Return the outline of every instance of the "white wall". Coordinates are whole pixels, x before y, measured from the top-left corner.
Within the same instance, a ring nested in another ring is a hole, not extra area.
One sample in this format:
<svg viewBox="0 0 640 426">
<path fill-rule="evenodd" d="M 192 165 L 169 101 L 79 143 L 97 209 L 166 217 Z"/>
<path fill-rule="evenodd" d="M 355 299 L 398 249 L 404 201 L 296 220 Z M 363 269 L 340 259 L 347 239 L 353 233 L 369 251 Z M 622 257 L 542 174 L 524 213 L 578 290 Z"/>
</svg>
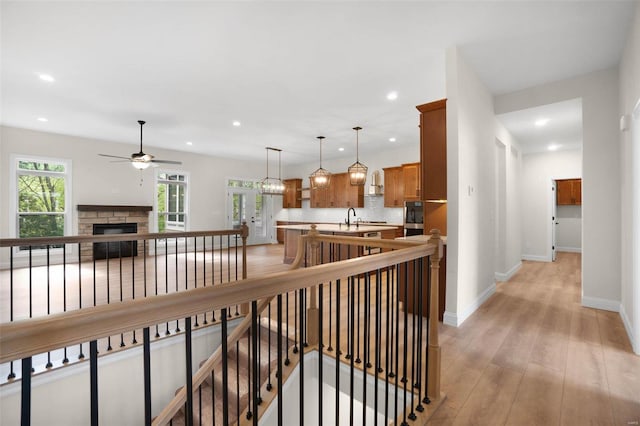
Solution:
<svg viewBox="0 0 640 426">
<path fill-rule="evenodd" d="M 372 173 L 377 169 L 380 173 L 384 185 L 384 175 L 383 168 L 388 167 L 399 166 L 404 163 L 420 162 L 420 146 L 418 129 L 416 127 L 416 139 L 415 143 L 399 145 L 390 149 L 369 154 L 361 154 L 360 161 L 368 167 L 368 175 L 365 187 L 365 203 L 363 208 L 356 208 L 357 217 L 367 220 L 387 221 L 388 223 L 401 225 L 403 221 L 401 208 L 384 208 L 384 196 L 366 196 Z M 283 209 L 277 216 L 277 220 L 333 222 L 345 221 L 347 209 L 343 208 L 310 208 L 308 200 L 303 200 L 301 209 Z M 316 159 L 310 163 L 287 167 L 285 177 L 290 178 L 303 178 L 303 187 L 309 187 L 308 176 L 319 167 L 319 161 Z M 323 160 L 323 167 L 332 173 L 344 173 L 356 158 L 345 157 L 340 159 Z M 419 114 L 416 109 L 416 124 L 419 120 Z"/>
<path fill-rule="evenodd" d="M 621 315 L 636 351 L 640 355 L 640 194 L 640 116 L 636 116 L 634 124 L 634 131 L 621 132 L 620 140 L 621 233 Z M 640 8 L 636 4 L 635 18 L 625 47 L 620 65 L 620 84 L 619 88 L 620 98 L 619 110 L 621 115 L 632 115 L 640 99 Z"/>
<path fill-rule="evenodd" d="M 123 144 L 9 127 L 0 127 L 0 197 L 3 201 L 0 208 L 0 236 L 9 237 L 9 197 L 9 154 L 35 155 L 71 159 L 73 164 L 73 190 L 72 210 L 74 215 L 72 235 L 77 234 L 76 204 L 87 204 L 154 205 L 154 169 L 150 168 L 142 172 L 137 171 L 127 163 L 110 163 L 109 159 L 96 155 L 100 153 L 128 156 L 138 148 L 135 144 Z M 227 177 L 263 178 L 266 171 L 264 162 L 248 162 L 153 148 L 148 148 L 157 158 L 183 161 L 181 166 L 171 166 L 175 170 L 189 172 L 190 215 L 188 221 L 190 230 L 225 229 L 226 212 L 225 207 Z"/>
<path fill-rule="evenodd" d="M 521 225 L 522 221 L 521 210 L 521 180 L 522 156 L 519 143 L 496 118 L 495 123 L 495 134 L 498 142 L 506 148 L 500 155 L 504 155 L 504 177 L 505 181 L 504 200 L 499 202 L 505 212 L 499 213 L 496 220 L 496 228 L 499 235 L 503 235 L 504 245 L 497 245 L 496 256 L 496 280 L 505 281 L 515 274 L 521 266 L 522 248 L 522 232 Z"/>
<path fill-rule="evenodd" d="M 520 192 L 523 207 L 522 214 L 523 258 L 528 260 L 545 261 L 551 261 L 551 248 L 550 244 L 551 226 L 551 209 L 554 201 L 552 191 L 552 179 L 582 178 L 582 150 L 565 150 L 561 151 L 524 154 L 522 162 L 522 186 Z"/>
<path fill-rule="evenodd" d="M 583 186 L 582 303 L 588 306 L 618 311 L 620 304 L 620 277 L 621 273 L 620 250 L 621 227 L 619 218 L 621 214 L 620 179 L 620 148 L 618 126 L 618 68 L 612 68 L 495 97 L 495 111 L 499 114 L 582 97 L 583 121 L 583 154 L 582 158 Z"/>
<path fill-rule="evenodd" d="M 461 56 L 456 48 L 447 49 L 447 115 L 448 207 L 447 286 L 445 323 L 459 325 L 485 300 L 495 291 L 494 270 L 494 258 L 495 162 L 494 150 L 495 142 L 495 120 L 491 95 Z"/>
</svg>

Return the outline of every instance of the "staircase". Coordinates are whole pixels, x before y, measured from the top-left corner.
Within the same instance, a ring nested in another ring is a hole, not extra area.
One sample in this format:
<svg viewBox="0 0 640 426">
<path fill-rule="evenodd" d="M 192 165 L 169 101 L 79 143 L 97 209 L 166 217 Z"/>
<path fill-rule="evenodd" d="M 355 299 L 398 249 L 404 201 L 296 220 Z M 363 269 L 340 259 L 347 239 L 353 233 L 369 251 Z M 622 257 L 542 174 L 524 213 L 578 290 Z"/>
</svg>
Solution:
<svg viewBox="0 0 640 426">
<path fill-rule="evenodd" d="M 237 423 L 239 413 L 242 419 L 246 419 L 251 388 L 249 380 L 252 376 L 250 361 L 252 354 L 250 329 L 234 344 L 229 346 L 227 354 L 228 384 L 228 423 Z M 214 367 L 213 371 L 199 388 L 194 388 L 193 405 L 193 424 L 223 425 L 223 377 L 222 359 Z M 275 375 L 278 360 L 277 345 L 277 323 L 264 318 L 260 321 L 258 346 L 259 350 L 259 382 L 258 389 L 268 382 L 270 374 L 273 387 L 272 392 L 276 391 Z M 282 349 L 283 364 L 289 350 L 293 345 L 294 341 L 283 336 Z M 185 406 L 173 419 L 172 424 L 178 426 L 185 425 Z M 261 405 L 260 412 L 265 409 Z M 286 328 L 283 324 L 283 333 Z"/>
</svg>

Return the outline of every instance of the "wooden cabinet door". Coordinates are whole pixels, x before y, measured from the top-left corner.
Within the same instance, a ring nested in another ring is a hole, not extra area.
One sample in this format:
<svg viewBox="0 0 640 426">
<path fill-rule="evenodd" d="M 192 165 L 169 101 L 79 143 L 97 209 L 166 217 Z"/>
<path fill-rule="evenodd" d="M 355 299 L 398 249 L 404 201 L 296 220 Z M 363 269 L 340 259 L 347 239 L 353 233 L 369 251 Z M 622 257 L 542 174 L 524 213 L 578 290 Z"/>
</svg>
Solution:
<svg viewBox="0 0 640 426">
<path fill-rule="evenodd" d="M 283 208 L 301 208 L 301 187 L 302 179 L 287 179 L 283 181 L 285 186 L 285 190 L 283 196 Z"/>
<path fill-rule="evenodd" d="M 403 207 L 404 195 L 404 179 L 402 167 L 391 167 L 389 168 L 384 168 L 384 207 Z"/>
<path fill-rule="evenodd" d="M 310 208 L 323 208 L 327 207 L 327 198 L 328 188 L 319 188 L 313 189 L 313 187 L 310 191 Z M 333 176 L 332 179 L 333 182 Z"/>
<path fill-rule="evenodd" d="M 562 180 L 557 180 L 556 201 L 558 205 L 581 205 L 581 179 L 566 179 Z"/>
<path fill-rule="evenodd" d="M 404 199 L 412 201 L 415 200 L 420 200 L 420 163 L 413 163 L 409 164 L 404 164 L 402 167 L 403 171 L 404 189 Z"/>
<path fill-rule="evenodd" d="M 348 174 L 345 174 L 345 180 L 343 204 L 342 207 L 348 207 L 346 208 L 355 207 L 361 208 L 364 207 L 364 185 L 359 185 L 357 186 L 351 185 L 350 180 Z"/>
<path fill-rule="evenodd" d="M 443 200 L 447 199 L 447 158 L 446 119 L 446 99 L 441 100 L 417 106 L 417 108 L 420 112 L 421 170 L 421 199 L 426 200 Z"/>
<path fill-rule="evenodd" d="M 346 204 L 345 199 L 345 177 L 347 176 L 344 172 L 339 174 L 332 174 L 330 188 L 328 195 L 328 201 L 327 206 L 334 208 L 342 207 Z"/>
</svg>

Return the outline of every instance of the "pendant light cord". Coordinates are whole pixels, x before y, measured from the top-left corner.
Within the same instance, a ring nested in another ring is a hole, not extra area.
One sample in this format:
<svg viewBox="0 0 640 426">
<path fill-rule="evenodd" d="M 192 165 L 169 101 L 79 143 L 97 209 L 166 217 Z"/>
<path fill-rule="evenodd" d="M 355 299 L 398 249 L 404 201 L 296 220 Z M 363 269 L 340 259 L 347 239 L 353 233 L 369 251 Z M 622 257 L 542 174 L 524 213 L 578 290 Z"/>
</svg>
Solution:
<svg viewBox="0 0 640 426">
<path fill-rule="evenodd" d="M 363 129 L 362 128 L 357 126 L 352 129 L 356 131 L 356 157 L 358 164 L 359 162 L 359 130 Z"/>
</svg>

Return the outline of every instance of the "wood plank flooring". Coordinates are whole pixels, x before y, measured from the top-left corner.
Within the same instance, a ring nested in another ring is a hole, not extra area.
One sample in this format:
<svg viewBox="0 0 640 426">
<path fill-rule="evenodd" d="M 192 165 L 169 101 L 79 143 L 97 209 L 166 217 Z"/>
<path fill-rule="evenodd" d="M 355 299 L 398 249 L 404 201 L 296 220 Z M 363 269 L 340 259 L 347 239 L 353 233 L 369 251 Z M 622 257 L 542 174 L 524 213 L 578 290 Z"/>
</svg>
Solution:
<svg viewBox="0 0 640 426">
<path fill-rule="evenodd" d="M 640 357 L 633 353 L 621 319 L 617 313 L 585 308 L 580 305 L 581 278 L 580 273 L 580 254 L 560 252 L 556 263 L 524 262 L 522 269 L 508 282 L 498 284 L 496 293 L 459 328 L 441 325 L 441 341 L 443 356 L 442 387 L 448 398 L 430 421 L 430 425 L 468 424 L 481 425 L 637 425 L 640 420 Z"/>
</svg>

